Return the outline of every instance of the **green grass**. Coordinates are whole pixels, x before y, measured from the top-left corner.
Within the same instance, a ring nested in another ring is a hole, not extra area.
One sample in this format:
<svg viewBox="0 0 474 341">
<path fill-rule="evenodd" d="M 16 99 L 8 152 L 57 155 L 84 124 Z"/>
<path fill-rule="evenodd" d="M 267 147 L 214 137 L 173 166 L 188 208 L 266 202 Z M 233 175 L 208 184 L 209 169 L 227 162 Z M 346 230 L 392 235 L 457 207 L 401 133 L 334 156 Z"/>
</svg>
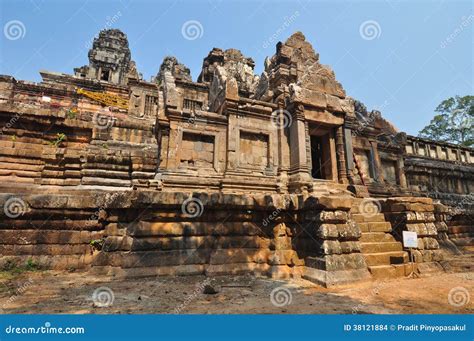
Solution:
<svg viewBox="0 0 474 341">
<path fill-rule="evenodd" d="M 29 272 L 42 270 L 40 264 L 34 261 L 34 260 L 30 258 L 23 264 L 19 264 L 16 262 L 11 260 L 7 260 L 0 269 L 0 276 L 2 277 L 16 275 L 20 274 L 24 272 Z"/>
</svg>

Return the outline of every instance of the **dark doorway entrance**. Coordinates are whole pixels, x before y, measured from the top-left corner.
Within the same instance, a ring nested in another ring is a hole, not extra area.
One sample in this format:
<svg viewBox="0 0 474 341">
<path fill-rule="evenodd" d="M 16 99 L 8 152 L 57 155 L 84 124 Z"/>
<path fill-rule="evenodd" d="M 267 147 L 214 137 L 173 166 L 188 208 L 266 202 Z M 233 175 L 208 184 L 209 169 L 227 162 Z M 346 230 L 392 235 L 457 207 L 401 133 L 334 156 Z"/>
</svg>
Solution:
<svg viewBox="0 0 474 341">
<path fill-rule="evenodd" d="M 100 79 L 104 81 L 109 81 L 110 75 L 110 71 L 108 70 L 102 70 L 101 73 Z"/>
<path fill-rule="evenodd" d="M 315 136 L 310 136 L 311 140 L 311 152 L 312 168 L 311 173 L 313 178 L 320 179 L 325 179 L 323 159 L 323 149 L 322 140 L 321 136 Z"/>
</svg>

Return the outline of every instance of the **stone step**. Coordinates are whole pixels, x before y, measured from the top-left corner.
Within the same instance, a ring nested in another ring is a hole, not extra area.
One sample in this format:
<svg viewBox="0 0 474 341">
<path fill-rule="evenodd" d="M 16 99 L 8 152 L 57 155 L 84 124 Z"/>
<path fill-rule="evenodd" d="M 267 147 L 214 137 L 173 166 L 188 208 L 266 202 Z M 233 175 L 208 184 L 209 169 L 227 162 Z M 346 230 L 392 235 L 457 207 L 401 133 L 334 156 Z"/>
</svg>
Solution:
<svg viewBox="0 0 474 341">
<path fill-rule="evenodd" d="M 367 222 L 385 222 L 385 218 L 384 214 L 380 213 L 372 214 L 367 214 L 357 213 L 355 214 L 351 214 L 352 219 L 356 222 L 362 222 L 360 223 Z"/>
<path fill-rule="evenodd" d="M 406 264 L 387 265 L 369 266 L 369 271 L 374 279 L 384 279 L 402 277 L 410 275 L 413 270 L 411 262 Z M 415 272 L 417 266 L 415 262 L 414 266 Z"/>
<path fill-rule="evenodd" d="M 381 232 L 363 232 L 361 236 L 359 240 L 359 241 L 363 243 L 382 242 L 394 242 L 396 241 L 394 237 L 389 233 Z"/>
<path fill-rule="evenodd" d="M 399 242 L 370 242 L 368 243 L 361 243 L 361 252 L 365 254 L 376 253 L 386 252 L 397 251 L 403 251 L 403 247 L 401 243 Z"/>
<path fill-rule="evenodd" d="M 363 233 L 366 232 L 391 232 L 392 228 L 391 229 L 391 224 L 388 222 L 366 222 L 362 223 L 356 223 L 359 227 Z"/>
<path fill-rule="evenodd" d="M 392 252 L 369 253 L 364 254 L 364 257 L 368 266 L 386 265 L 395 264 L 400 264 L 407 263 L 409 259 L 407 252 L 401 251 L 390 251 Z"/>
</svg>

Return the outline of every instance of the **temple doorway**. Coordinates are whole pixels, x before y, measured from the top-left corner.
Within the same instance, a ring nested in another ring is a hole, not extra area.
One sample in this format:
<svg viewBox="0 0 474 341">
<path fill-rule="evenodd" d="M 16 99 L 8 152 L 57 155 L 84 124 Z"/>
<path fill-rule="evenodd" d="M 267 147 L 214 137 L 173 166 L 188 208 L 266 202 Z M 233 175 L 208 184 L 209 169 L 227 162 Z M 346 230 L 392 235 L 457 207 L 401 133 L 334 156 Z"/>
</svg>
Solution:
<svg viewBox="0 0 474 341">
<path fill-rule="evenodd" d="M 320 136 L 314 136 L 314 134 L 311 138 L 311 157 L 312 165 L 311 174 L 313 178 L 318 179 L 324 179 L 323 156 L 323 151 L 322 140 Z"/>
<path fill-rule="evenodd" d="M 337 169 L 333 168 L 336 166 L 335 161 L 335 150 L 333 129 L 319 127 L 314 129 L 310 129 L 311 165 L 311 174 L 313 179 L 337 180 Z"/>
</svg>

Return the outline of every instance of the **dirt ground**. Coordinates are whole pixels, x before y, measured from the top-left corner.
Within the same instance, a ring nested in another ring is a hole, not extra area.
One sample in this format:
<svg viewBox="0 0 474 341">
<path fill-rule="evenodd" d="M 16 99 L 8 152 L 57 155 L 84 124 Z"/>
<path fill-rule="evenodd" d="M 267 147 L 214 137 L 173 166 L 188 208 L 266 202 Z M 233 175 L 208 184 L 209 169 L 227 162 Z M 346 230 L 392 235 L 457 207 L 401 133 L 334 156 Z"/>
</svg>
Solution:
<svg viewBox="0 0 474 341">
<path fill-rule="evenodd" d="M 474 276 L 472 268 L 466 272 L 466 262 L 473 262 L 471 257 L 460 261 L 464 264 L 464 272 L 451 273 L 443 272 L 416 279 L 407 278 L 368 282 L 334 287 L 327 289 L 305 280 L 296 280 L 284 281 L 248 276 L 220 276 L 209 279 L 203 276 L 194 276 L 122 279 L 107 277 L 101 277 L 81 272 L 29 271 L 15 274 L 3 272 L 0 276 L 0 312 L 20 314 L 24 313 L 63 314 L 140 314 L 144 313 L 163 314 L 238 314 L 242 313 L 291 314 L 360 314 L 364 313 L 377 314 L 416 314 L 420 313 L 443 314 L 474 314 L 473 300 Z M 212 289 L 218 292 L 212 294 Z M 453 271 L 452 265 L 449 271 Z"/>
</svg>

